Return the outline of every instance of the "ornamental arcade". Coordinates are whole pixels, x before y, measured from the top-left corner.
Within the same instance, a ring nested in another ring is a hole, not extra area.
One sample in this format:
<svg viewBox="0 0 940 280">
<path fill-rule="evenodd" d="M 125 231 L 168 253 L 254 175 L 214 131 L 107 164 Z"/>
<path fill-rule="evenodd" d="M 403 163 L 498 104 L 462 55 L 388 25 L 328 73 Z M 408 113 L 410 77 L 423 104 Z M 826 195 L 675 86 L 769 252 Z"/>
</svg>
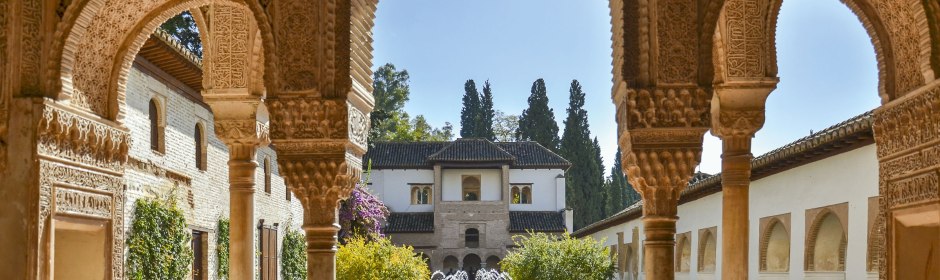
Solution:
<svg viewBox="0 0 940 280">
<path fill-rule="evenodd" d="M 138 51 L 157 26 L 183 10 L 192 12 L 204 43 L 202 96 L 213 110 L 216 135 L 228 145 L 231 219 L 231 280 L 254 279 L 252 239 L 255 151 L 270 142 L 278 153 L 277 164 L 288 186 L 303 204 L 309 279 L 334 279 L 338 201 L 347 196 L 360 176 L 371 110 L 372 29 L 376 0 L 0 0 L 0 183 L 0 249 L 0 271 L 14 279 L 53 279 L 56 273 L 54 245 L 58 218 L 88 219 L 107 227 L 107 266 L 113 279 L 124 279 L 124 175 L 131 143 L 125 123 L 127 74 Z M 643 197 L 645 279 L 673 279 L 678 198 L 700 160 L 704 134 L 709 132 L 723 139 L 723 220 L 720 235 L 722 279 L 747 279 L 748 201 L 752 137 L 763 125 L 765 100 L 778 84 L 774 31 L 781 0 L 610 0 L 612 30 L 614 86 L 612 92 L 626 175 Z M 940 241 L 911 238 L 940 229 L 940 47 L 940 3 L 931 0 L 843 0 L 868 30 L 878 60 L 881 107 L 874 112 L 873 127 L 879 165 L 882 252 L 877 258 L 881 279 L 899 279 L 897 271 L 933 265 L 928 260 L 903 258 L 930 250 L 918 244 Z"/>
</svg>

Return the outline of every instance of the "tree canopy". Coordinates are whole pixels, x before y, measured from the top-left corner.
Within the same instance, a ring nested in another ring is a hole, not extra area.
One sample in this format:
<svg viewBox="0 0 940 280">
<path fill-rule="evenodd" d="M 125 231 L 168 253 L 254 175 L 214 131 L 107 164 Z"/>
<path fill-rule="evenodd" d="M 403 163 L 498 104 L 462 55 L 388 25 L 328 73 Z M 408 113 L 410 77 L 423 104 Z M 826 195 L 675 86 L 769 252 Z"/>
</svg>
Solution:
<svg viewBox="0 0 940 280">
<path fill-rule="evenodd" d="M 605 196 L 602 160 L 600 156 L 599 146 L 596 139 L 591 140 L 587 111 L 583 108 L 585 100 L 585 95 L 578 80 L 572 80 L 569 91 L 569 106 L 567 110 L 568 115 L 564 122 L 565 126 L 561 141 L 560 154 L 573 164 L 568 170 L 566 178 L 566 204 L 574 209 L 574 225 L 576 229 L 587 225 L 604 217 L 605 213 Z"/>
<path fill-rule="evenodd" d="M 373 75 L 373 95 L 375 99 L 375 107 L 370 116 L 371 124 L 369 136 L 369 142 L 380 141 L 447 141 L 453 138 L 452 126 L 447 122 L 443 128 L 433 128 L 421 114 L 412 119 L 404 109 L 405 104 L 409 101 L 410 89 L 409 81 L 410 77 L 407 70 L 398 71 L 393 64 L 387 63 L 376 70 Z"/>
<path fill-rule="evenodd" d="M 199 35 L 199 31 L 192 16 L 189 11 L 185 11 L 161 24 L 160 29 L 164 30 L 183 45 L 188 51 L 201 58 L 203 54 L 202 43 Z"/>
<path fill-rule="evenodd" d="M 528 108 L 523 111 L 519 119 L 519 127 L 517 131 L 517 136 L 518 140 L 529 141 L 534 141 L 553 151 L 557 151 L 559 140 L 558 133 L 559 129 L 554 117 L 554 112 L 548 105 L 548 98 L 544 80 L 540 78 L 533 83 L 531 90 L 531 94 L 528 99 Z"/>
</svg>

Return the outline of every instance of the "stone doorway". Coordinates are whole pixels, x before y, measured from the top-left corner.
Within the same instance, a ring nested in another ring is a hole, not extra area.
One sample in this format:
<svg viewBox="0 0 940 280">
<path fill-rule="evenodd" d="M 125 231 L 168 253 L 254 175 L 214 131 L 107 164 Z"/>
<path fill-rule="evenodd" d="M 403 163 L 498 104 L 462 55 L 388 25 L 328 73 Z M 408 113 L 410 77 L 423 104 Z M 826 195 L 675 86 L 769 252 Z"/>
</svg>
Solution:
<svg viewBox="0 0 940 280">
<path fill-rule="evenodd" d="M 82 219 L 64 218 L 55 218 L 54 223 L 53 260 L 52 264 L 53 278 L 57 280 L 74 279 L 106 279 L 110 278 L 111 257 L 108 249 L 110 248 L 108 231 L 109 227 L 107 222 Z"/>
</svg>

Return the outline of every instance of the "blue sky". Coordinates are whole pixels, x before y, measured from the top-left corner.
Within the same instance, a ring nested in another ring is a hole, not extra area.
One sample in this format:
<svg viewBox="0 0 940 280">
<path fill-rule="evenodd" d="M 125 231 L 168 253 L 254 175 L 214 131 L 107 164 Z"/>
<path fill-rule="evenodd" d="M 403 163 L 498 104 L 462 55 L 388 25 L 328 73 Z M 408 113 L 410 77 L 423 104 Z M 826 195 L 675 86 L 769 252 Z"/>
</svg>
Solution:
<svg viewBox="0 0 940 280">
<path fill-rule="evenodd" d="M 477 0 L 473 1 L 411 0 L 379 0 L 374 35 L 374 64 L 379 66 L 389 62 L 410 72 L 411 98 L 405 108 L 412 116 L 422 114 L 436 127 L 450 121 L 459 133 L 459 118 L 464 81 L 474 78 L 480 86 L 487 78 L 493 85 L 496 109 L 512 114 L 520 114 L 525 107 L 532 82 L 538 78 L 545 78 L 551 107 L 562 130 L 566 111 L 569 85 L 572 79 L 578 79 L 586 93 L 586 107 L 592 132 L 600 142 L 607 170 L 611 166 L 616 148 L 616 126 L 610 94 L 612 84 L 610 19 L 607 0 Z M 874 108 L 880 103 L 877 93 L 877 65 L 869 37 L 856 17 L 838 0 L 788 0 L 783 3 L 777 31 L 777 41 L 780 83 L 769 98 L 765 125 L 754 140 L 753 149 L 756 156 L 859 114 Z M 711 173 L 720 172 L 720 140 L 707 134 L 700 171 Z"/>
</svg>

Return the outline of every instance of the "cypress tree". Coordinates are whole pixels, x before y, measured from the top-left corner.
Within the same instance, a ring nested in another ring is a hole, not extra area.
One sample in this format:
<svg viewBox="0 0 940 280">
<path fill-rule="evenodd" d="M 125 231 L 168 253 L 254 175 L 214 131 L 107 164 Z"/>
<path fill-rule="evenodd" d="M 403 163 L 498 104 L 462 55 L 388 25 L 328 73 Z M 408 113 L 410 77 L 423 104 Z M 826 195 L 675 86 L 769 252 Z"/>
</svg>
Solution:
<svg viewBox="0 0 940 280">
<path fill-rule="evenodd" d="M 463 107 L 461 111 L 461 127 L 460 134 L 462 138 L 480 137 L 476 134 L 479 130 L 478 127 L 480 116 L 481 101 L 480 100 L 480 94 L 477 89 L 474 81 L 472 79 L 465 81 L 465 93 L 463 97 Z"/>
<path fill-rule="evenodd" d="M 567 173 L 566 184 L 568 192 L 566 204 L 574 209 L 574 222 L 576 230 L 602 218 L 605 208 L 603 185 L 603 170 L 600 162 L 599 147 L 596 147 L 596 141 L 591 141 L 587 112 L 583 107 L 585 95 L 582 91 L 580 84 L 575 79 L 571 84 L 567 119 L 564 122 L 565 128 L 561 139 L 560 154 L 572 163 Z"/>
<path fill-rule="evenodd" d="M 493 108 L 493 96 L 490 82 L 487 80 L 484 85 L 481 98 L 481 107 L 479 113 L 480 118 L 476 128 L 478 132 L 475 136 L 478 137 L 485 138 L 491 141 L 495 141 L 496 139 L 493 127 L 493 123 L 496 116 L 495 111 Z"/>
<path fill-rule="evenodd" d="M 540 78 L 533 83 L 531 90 L 531 94 L 528 99 L 528 103 L 529 107 L 522 112 L 519 121 L 519 127 L 517 131 L 517 139 L 524 141 L 534 141 L 553 151 L 558 151 L 558 145 L 559 141 L 558 134 L 559 129 L 554 117 L 553 109 L 549 108 L 547 93 L 544 80 Z"/>
<path fill-rule="evenodd" d="M 635 203 L 641 199 L 639 193 L 634 189 L 627 179 L 623 172 L 622 165 L 622 154 L 619 147 L 615 156 L 615 161 L 611 170 L 611 181 L 613 186 L 620 190 L 622 199 L 620 209 L 622 209 Z"/>
</svg>

